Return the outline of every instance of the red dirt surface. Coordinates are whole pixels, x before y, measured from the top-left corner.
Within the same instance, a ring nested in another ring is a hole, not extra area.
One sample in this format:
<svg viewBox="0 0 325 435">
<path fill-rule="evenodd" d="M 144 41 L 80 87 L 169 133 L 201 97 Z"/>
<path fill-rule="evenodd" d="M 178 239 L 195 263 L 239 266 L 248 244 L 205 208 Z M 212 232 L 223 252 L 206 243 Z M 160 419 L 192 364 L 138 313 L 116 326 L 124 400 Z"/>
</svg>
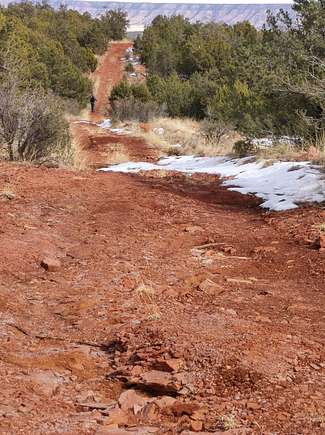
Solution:
<svg viewBox="0 0 325 435">
<path fill-rule="evenodd" d="M 256 198 L 229 191 L 222 187 L 216 177 L 153 173 L 140 175 L 127 175 L 89 171 L 80 172 L 1 163 L 0 168 L 0 373 L 1 379 L 0 434 L 133 434 L 210 432 L 236 434 L 325 434 L 325 411 L 324 293 L 325 287 L 324 254 L 318 248 L 319 226 L 325 222 L 324 206 L 308 206 L 290 212 L 272 213 L 261 210 Z M 45 271 L 45 262 L 53 271 Z"/>
</svg>

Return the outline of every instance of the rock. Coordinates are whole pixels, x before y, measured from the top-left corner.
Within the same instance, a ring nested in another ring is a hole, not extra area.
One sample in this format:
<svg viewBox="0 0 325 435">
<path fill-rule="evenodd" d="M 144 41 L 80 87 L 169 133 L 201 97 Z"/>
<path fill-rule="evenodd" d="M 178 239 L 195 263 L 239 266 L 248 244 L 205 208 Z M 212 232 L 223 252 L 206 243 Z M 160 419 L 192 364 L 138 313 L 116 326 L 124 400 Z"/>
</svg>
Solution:
<svg viewBox="0 0 325 435">
<path fill-rule="evenodd" d="M 131 372 L 132 376 L 140 376 L 143 372 L 144 370 L 142 366 L 138 365 L 137 365 L 133 367 L 132 366 Z"/>
<path fill-rule="evenodd" d="M 147 133 L 151 131 L 151 127 L 150 124 L 146 123 L 140 123 L 139 125 L 140 129 Z"/>
<path fill-rule="evenodd" d="M 325 251 L 325 232 L 322 232 L 319 236 L 318 244 L 319 248 L 320 251 L 323 252 Z"/>
<path fill-rule="evenodd" d="M 154 403 L 162 410 L 168 408 L 169 408 L 177 401 L 175 398 L 168 396 L 164 396 L 160 398 L 155 400 Z"/>
<path fill-rule="evenodd" d="M 260 409 L 260 405 L 256 402 L 252 400 L 249 400 L 246 405 L 247 408 L 251 410 L 256 410 Z"/>
<path fill-rule="evenodd" d="M 172 405 L 171 409 L 175 416 L 182 417 L 180 416 L 186 415 L 190 416 L 196 411 L 200 408 L 199 407 L 197 404 L 189 403 L 185 403 L 177 401 Z"/>
<path fill-rule="evenodd" d="M 141 377 L 137 383 L 138 386 L 147 390 L 153 393 L 171 394 L 175 394 L 180 390 L 181 386 L 175 382 L 175 380 L 170 373 L 156 370 L 151 370 L 151 371 L 144 373 Z"/>
<path fill-rule="evenodd" d="M 141 417 L 144 421 L 148 421 L 150 422 L 155 421 L 159 418 L 160 410 L 158 406 L 154 403 L 148 403 L 142 408 L 141 413 Z"/>
<path fill-rule="evenodd" d="M 111 409 L 117 406 L 115 401 L 105 403 L 101 402 L 78 403 L 78 406 L 94 410 L 104 410 Z"/>
<path fill-rule="evenodd" d="M 205 408 L 206 409 L 201 408 L 196 410 L 192 413 L 191 418 L 193 420 L 200 420 L 204 421 L 205 420 L 205 416 L 207 413 L 207 409 Z"/>
<path fill-rule="evenodd" d="M 278 251 L 276 247 L 272 246 L 258 246 L 260 247 L 255 247 L 253 250 L 253 254 L 260 255 L 264 256 L 263 255 L 275 253 Z"/>
<path fill-rule="evenodd" d="M 207 279 L 209 279 L 209 275 L 211 274 L 202 272 L 201 273 L 197 273 L 189 276 L 184 279 L 184 284 L 187 288 L 192 289 L 197 288 L 200 284 L 202 282 Z"/>
<path fill-rule="evenodd" d="M 105 421 L 105 425 L 110 425 L 114 424 L 119 425 L 125 425 L 129 423 L 130 423 L 130 414 L 127 412 L 117 407 L 116 408 L 112 410 L 109 414 L 109 415 Z"/>
<path fill-rule="evenodd" d="M 206 279 L 199 284 L 198 288 L 205 293 L 212 295 L 221 294 L 224 290 L 224 288 L 210 279 Z"/>
<path fill-rule="evenodd" d="M 147 396 L 133 389 L 129 389 L 129 390 L 123 392 L 120 396 L 118 400 L 118 402 L 122 410 L 132 410 L 135 414 L 139 412 L 151 399 Z"/>
<path fill-rule="evenodd" d="M 58 388 L 60 382 L 59 381 L 57 377 L 53 373 L 49 372 L 41 372 L 37 373 L 34 373 L 30 375 L 30 380 L 37 385 L 36 391 L 38 391 L 47 396 L 51 396 L 55 394 Z"/>
<path fill-rule="evenodd" d="M 202 421 L 197 420 L 193 420 L 192 422 L 191 420 L 191 428 L 193 431 L 198 432 L 202 430 L 203 426 L 203 425 Z"/>
<path fill-rule="evenodd" d="M 155 427 L 150 427 L 146 426 L 142 427 L 136 427 L 132 428 L 133 430 L 120 429 L 116 428 L 112 425 L 111 425 L 101 428 L 98 432 L 97 430 L 96 435 L 151 435 L 151 434 L 159 432 L 159 428 Z"/>
<path fill-rule="evenodd" d="M 237 312 L 233 309 L 226 309 L 225 312 L 226 313 L 232 316 L 237 316 Z"/>
<path fill-rule="evenodd" d="M 61 264 L 59 260 L 54 258 L 49 257 L 45 257 L 40 263 L 42 268 L 49 272 L 54 272 L 58 271 L 61 267 Z"/>
<path fill-rule="evenodd" d="M 163 359 L 157 361 L 154 365 L 155 369 L 167 372 L 175 372 L 179 371 L 182 367 L 184 363 L 183 359 L 179 358 L 171 358 L 163 360 Z"/>
<path fill-rule="evenodd" d="M 202 227 L 193 225 L 193 226 L 186 227 L 184 230 L 184 232 L 188 232 L 190 234 L 195 234 L 199 233 L 203 231 L 203 228 Z"/>
<path fill-rule="evenodd" d="M 222 251 L 231 255 L 237 254 L 236 253 L 237 251 L 236 250 L 233 246 L 225 246 L 221 248 Z"/>
</svg>

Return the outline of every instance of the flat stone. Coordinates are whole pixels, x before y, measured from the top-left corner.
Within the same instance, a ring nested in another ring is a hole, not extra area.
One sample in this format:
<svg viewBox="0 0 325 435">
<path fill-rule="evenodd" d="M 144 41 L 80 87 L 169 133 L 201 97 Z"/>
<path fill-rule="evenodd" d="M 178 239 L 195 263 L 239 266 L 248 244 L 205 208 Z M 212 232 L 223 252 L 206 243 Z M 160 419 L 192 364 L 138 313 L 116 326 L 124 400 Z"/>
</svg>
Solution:
<svg viewBox="0 0 325 435">
<path fill-rule="evenodd" d="M 177 385 L 173 377 L 170 373 L 156 370 L 152 370 L 143 374 L 138 382 L 137 381 L 138 386 L 144 387 L 152 392 L 157 393 L 174 394 L 178 392 L 181 387 L 180 385 Z"/>
<path fill-rule="evenodd" d="M 130 421 L 130 414 L 127 412 L 117 407 L 116 408 L 112 410 L 109 414 L 109 415 L 105 421 L 105 425 L 110 425 L 114 424 L 119 425 L 125 425 L 129 423 Z"/>
<path fill-rule="evenodd" d="M 133 410 L 136 414 L 135 410 L 137 412 L 148 403 L 151 399 L 147 396 L 133 389 L 129 389 L 129 390 L 123 392 L 120 396 L 118 400 L 118 402 L 122 410 Z"/>
<path fill-rule="evenodd" d="M 61 267 L 61 264 L 59 260 L 54 258 L 46 257 L 40 263 L 42 268 L 46 270 L 48 272 L 54 272 L 58 271 Z"/>
<path fill-rule="evenodd" d="M 212 295 L 214 295 L 222 293 L 224 290 L 224 288 L 210 279 L 208 279 L 210 278 L 206 279 L 199 284 L 198 288 L 205 293 Z"/>
<path fill-rule="evenodd" d="M 35 390 L 38 391 L 47 396 L 51 396 L 55 394 L 58 388 L 60 383 L 57 377 L 51 372 L 40 372 L 36 373 L 32 373 L 30 376 L 30 380 L 37 386 Z"/>
<path fill-rule="evenodd" d="M 164 409 L 171 407 L 177 400 L 175 398 L 168 396 L 164 396 L 160 398 L 155 400 L 154 402 L 159 408 L 163 410 Z"/>
<path fill-rule="evenodd" d="M 184 229 L 184 232 L 188 232 L 190 234 L 194 234 L 199 233 L 203 231 L 204 231 L 202 227 L 194 225 L 193 226 L 189 226 Z"/>
</svg>

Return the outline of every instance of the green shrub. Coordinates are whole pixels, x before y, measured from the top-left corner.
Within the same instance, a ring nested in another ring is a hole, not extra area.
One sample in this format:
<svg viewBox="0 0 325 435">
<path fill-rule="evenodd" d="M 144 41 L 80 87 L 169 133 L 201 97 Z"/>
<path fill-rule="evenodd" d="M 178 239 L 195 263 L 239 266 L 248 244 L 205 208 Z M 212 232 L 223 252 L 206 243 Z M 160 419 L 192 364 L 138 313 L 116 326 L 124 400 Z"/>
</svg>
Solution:
<svg viewBox="0 0 325 435">
<path fill-rule="evenodd" d="M 129 73 L 133 73 L 134 71 L 134 67 L 132 63 L 130 62 L 128 62 L 125 67 L 125 71 Z"/>
<path fill-rule="evenodd" d="M 245 140 L 240 140 L 235 143 L 233 147 L 233 149 L 234 153 L 240 157 L 244 157 L 248 156 L 252 154 L 256 151 L 255 147 L 249 138 Z"/>
<path fill-rule="evenodd" d="M 130 84 L 125 80 L 123 80 L 113 87 L 110 96 L 110 100 L 113 101 L 121 99 L 129 98 L 130 97 L 132 93 Z"/>
<path fill-rule="evenodd" d="M 148 122 L 154 118 L 159 116 L 163 116 L 164 112 L 162 108 L 156 102 L 152 101 L 144 101 L 138 100 L 131 96 L 131 97 L 113 101 L 112 106 L 112 117 L 114 121 L 129 121 Z"/>
</svg>

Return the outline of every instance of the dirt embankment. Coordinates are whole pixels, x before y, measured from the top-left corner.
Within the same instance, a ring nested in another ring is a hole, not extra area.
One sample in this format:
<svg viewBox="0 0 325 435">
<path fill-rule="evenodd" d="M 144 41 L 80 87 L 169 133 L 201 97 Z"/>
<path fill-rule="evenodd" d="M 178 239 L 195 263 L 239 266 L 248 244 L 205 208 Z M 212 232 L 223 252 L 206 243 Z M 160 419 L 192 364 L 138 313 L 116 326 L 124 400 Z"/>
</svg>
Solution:
<svg viewBox="0 0 325 435">
<path fill-rule="evenodd" d="M 325 364 L 324 339 L 325 328 L 324 297 L 325 282 L 324 255 L 315 244 L 320 225 L 325 222 L 325 208 L 311 206 L 284 213 L 271 213 L 260 210 L 255 198 L 228 191 L 219 184 L 216 177 L 161 174 L 127 175 L 40 168 L 2 163 L 0 167 L 0 375 L 1 379 L 0 432 L 6 434 L 134 434 L 208 432 L 236 434 L 324 434 L 325 384 L 324 376 Z M 89 147 L 89 154 L 94 153 L 94 163 L 100 157 L 96 148 Z M 93 137 L 99 139 L 94 126 Z"/>
</svg>

